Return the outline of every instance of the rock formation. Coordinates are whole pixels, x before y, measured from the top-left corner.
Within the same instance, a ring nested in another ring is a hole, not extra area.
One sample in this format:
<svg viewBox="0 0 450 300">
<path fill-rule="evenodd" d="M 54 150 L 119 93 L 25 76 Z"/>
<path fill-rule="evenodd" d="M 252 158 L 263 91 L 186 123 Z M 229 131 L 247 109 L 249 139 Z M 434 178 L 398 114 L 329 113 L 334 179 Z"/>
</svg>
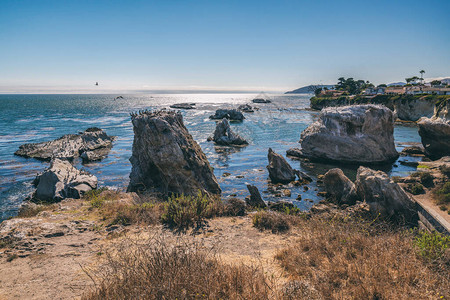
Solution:
<svg viewBox="0 0 450 300">
<path fill-rule="evenodd" d="M 449 109 L 450 105 L 448 100 L 446 100 L 436 106 L 435 115 L 431 118 L 423 118 L 418 122 L 419 128 L 419 134 L 421 137 L 422 143 L 425 149 L 425 154 L 433 159 L 438 159 L 444 156 L 450 156 L 450 128 Z"/>
<path fill-rule="evenodd" d="M 422 117 L 430 117 L 433 115 L 435 103 L 436 103 L 436 99 L 423 97 L 424 98 L 415 98 L 411 97 L 411 99 L 405 98 L 400 98 L 393 101 L 394 109 L 394 113 L 398 119 L 402 120 L 411 121 L 418 121 Z"/>
<path fill-rule="evenodd" d="M 33 183 L 36 187 L 36 191 L 33 195 L 33 200 L 35 201 L 56 202 L 66 198 L 79 198 L 87 191 L 97 188 L 97 179 L 95 176 L 83 171 L 81 171 L 72 166 L 71 163 L 65 160 L 53 159 L 50 164 L 49 168 L 47 169 L 41 174 L 36 177 Z"/>
<path fill-rule="evenodd" d="M 187 110 L 191 109 L 195 109 L 195 103 L 178 103 L 176 104 L 170 105 L 170 108 L 179 109 L 187 109 Z"/>
<path fill-rule="evenodd" d="M 375 215 L 381 214 L 381 216 L 408 222 L 412 223 L 416 222 L 418 217 L 416 208 L 415 207 L 415 201 L 406 194 L 406 192 L 385 173 L 381 171 L 376 171 L 362 166 L 359 167 L 357 172 L 356 189 L 359 198 L 365 201 L 370 207 L 371 212 Z"/>
<path fill-rule="evenodd" d="M 250 113 L 254 112 L 254 109 L 248 104 L 243 104 L 239 106 L 238 109 L 239 110 L 245 112 Z"/>
<path fill-rule="evenodd" d="M 374 164 L 392 162 L 399 156 L 395 148 L 393 134 L 394 125 L 393 114 L 389 109 L 383 106 L 373 105 L 356 105 L 336 108 L 327 108 L 322 110 L 319 119 L 302 132 L 300 142 L 302 149 L 291 149 L 288 154 L 312 159 L 339 162 L 342 163 L 361 163 Z"/>
<path fill-rule="evenodd" d="M 268 158 L 269 164 L 267 168 L 269 172 L 269 176 L 273 184 L 274 183 L 288 183 L 295 180 L 297 173 L 282 156 L 276 153 L 269 147 L 268 154 Z"/>
<path fill-rule="evenodd" d="M 21 145 L 15 153 L 15 155 L 49 161 L 53 158 L 56 158 L 72 160 L 77 157 L 81 156 L 85 162 L 103 159 L 108 153 L 112 147 L 115 137 L 106 135 L 106 132 L 98 128 L 93 127 L 88 129 L 85 131 L 78 134 L 67 134 L 58 139 L 48 142 L 32 143 Z"/>
<path fill-rule="evenodd" d="M 356 203 L 357 197 L 355 185 L 352 181 L 345 176 L 342 170 L 338 168 L 334 168 L 325 173 L 323 180 L 324 184 L 325 190 L 330 197 L 332 201 L 338 204 L 345 204 L 352 205 Z"/>
<path fill-rule="evenodd" d="M 216 124 L 216 126 L 213 137 L 208 138 L 208 140 L 213 140 L 216 144 L 220 145 L 231 146 L 244 146 L 248 145 L 248 142 L 243 138 L 237 134 L 232 131 L 229 122 L 225 117 L 224 119 Z"/>
<path fill-rule="evenodd" d="M 243 121 L 245 117 L 244 116 L 241 112 L 235 109 L 219 109 L 217 110 L 216 110 L 215 114 L 210 116 L 210 119 L 220 119 L 220 120 L 225 118 L 229 120 L 236 121 Z"/>
<path fill-rule="evenodd" d="M 248 206 L 258 208 L 263 208 L 267 207 L 266 203 L 263 201 L 260 193 L 257 187 L 252 185 L 247 185 L 250 195 L 250 197 L 246 198 L 246 202 Z"/>
<path fill-rule="evenodd" d="M 209 195 L 222 193 L 207 159 L 200 147 L 194 140 L 184 125 L 181 113 L 172 111 L 158 111 L 154 112 L 146 111 L 131 115 L 134 133 L 134 139 L 131 159 L 132 169 L 128 191 L 142 191 L 155 192 L 163 196 L 174 194 L 197 195 L 199 191 Z"/>
</svg>

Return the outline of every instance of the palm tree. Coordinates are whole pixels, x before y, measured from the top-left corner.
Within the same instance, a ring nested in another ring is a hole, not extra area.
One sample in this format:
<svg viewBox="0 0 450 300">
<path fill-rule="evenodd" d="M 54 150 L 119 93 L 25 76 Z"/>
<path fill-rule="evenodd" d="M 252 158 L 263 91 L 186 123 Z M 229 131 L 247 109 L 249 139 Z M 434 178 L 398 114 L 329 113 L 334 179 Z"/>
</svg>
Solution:
<svg viewBox="0 0 450 300">
<path fill-rule="evenodd" d="M 421 78 L 420 79 L 423 84 L 423 75 L 425 72 L 426 71 L 422 70 L 419 72 L 421 74 Z"/>
</svg>

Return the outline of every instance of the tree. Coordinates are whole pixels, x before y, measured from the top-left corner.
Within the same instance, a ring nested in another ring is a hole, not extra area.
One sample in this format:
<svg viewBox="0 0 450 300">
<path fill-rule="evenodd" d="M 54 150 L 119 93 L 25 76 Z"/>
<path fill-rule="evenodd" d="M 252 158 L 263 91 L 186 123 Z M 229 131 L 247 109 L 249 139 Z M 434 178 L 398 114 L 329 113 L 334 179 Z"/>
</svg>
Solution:
<svg viewBox="0 0 450 300">
<path fill-rule="evenodd" d="M 316 97 L 319 96 L 322 90 L 322 88 L 316 88 L 314 92 L 314 93 Z"/>
<path fill-rule="evenodd" d="M 442 82 L 438 80 L 435 80 L 431 81 L 431 83 L 432 86 L 441 85 L 442 83 Z"/>
<path fill-rule="evenodd" d="M 422 70 L 419 72 L 421 75 L 421 81 L 423 81 L 423 75 L 425 72 L 426 71 Z"/>
<path fill-rule="evenodd" d="M 378 87 L 387 87 L 387 85 L 385 84 L 382 84 L 378 85 Z"/>
<path fill-rule="evenodd" d="M 350 94 L 357 94 L 361 93 L 361 91 L 369 87 L 373 87 L 373 85 L 368 81 L 360 80 L 356 80 L 356 82 L 353 78 L 349 78 L 345 79 L 344 77 L 340 77 L 336 86 L 336 89 L 347 92 Z"/>
</svg>

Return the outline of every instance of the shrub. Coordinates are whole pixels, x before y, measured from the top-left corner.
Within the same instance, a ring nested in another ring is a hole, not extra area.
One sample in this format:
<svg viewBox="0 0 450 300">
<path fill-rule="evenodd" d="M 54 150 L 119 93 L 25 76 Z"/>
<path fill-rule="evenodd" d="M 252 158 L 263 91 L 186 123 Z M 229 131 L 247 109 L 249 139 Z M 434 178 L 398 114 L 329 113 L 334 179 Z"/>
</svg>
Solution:
<svg viewBox="0 0 450 300">
<path fill-rule="evenodd" d="M 52 210 L 57 208 L 57 204 L 50 204 L 46 203 L 38 204 L 32 203 L 28 203 L 24 205 L 19 209 L 18 216 L 20 218 L 24 218 L 33 217 L 41 213 L 39 212 Z"/>
<path fill-rule="evenodd" d="M 257 267 L 247 266 L 241 263 L 236 265 L 225 264 L 211 253 L 203 251 L 198 247 L 180 243 L 172 246 L 161 241 L 150 240 L 140 244 L 136 242 L 129 242 L 116 246 L 115 253 L 106 253 L 106 263 L 97 274 L 90 275 L 91 278 L 99 278 L 99 282 L 95 286 L 95 290 L 86 293 L 82 299 L 87 300 L 102 299 L 256 299 L 270 299 L 271 283 L 266 277 L 262 269 Z"/>
<path fill-rule="evenodd" d="M 188 196 L 184 195 L 176 196 L 171 196 L 164 207 L 164 213 L 162 216 L 162 222 L 172 228 L 185 229 L 193 226 L 200 227 L 206 218 L 210 218 L 220 214 L 223 207 L 219 201 L 210 199 L 205 194 L 204 196 L 200 191 L 197 196 Z"/>
<path fill-rule="evenodd" d="M 410 191 L 413 195 L 424 194 L 425 192 L 423 185 L 419 183 L 409 183 L 407 187 L 408 191 Z"/>
<path fill-rule="evenodd" d="M 414 244 L 419 250 L 420 255 L 427 259 L 434 260 L 442 258 L 445 253 L 446 249 L 450 248 L 450 236 L 443 235 L 437 232 L 430 233 L 426 231 L 421 231 L 418 235 L 414 240 Z"/>
<path fill-rule="evenodd" d="M 424 171 L 420 171 L 411 174 L 411 177 L 415 177 L 420 179 L 420 181 L 424 186 L 429 187 L 433 186 L 433 182 L 434 178 L 431 174 L 430 172 Z"/>
<path fill-rule="evenodd" d="M 450 204 L 450 182 L 446 182 L 443 186 L 435 190 L 435 195 L 437 199 L 439 204 Z"/>
<path fill-rule="evenodd" d="M 253 215 L 252 221 L 254 226 L 260 230 L 270 230 L 274 233 L 280 233 L 288 231 L 290 227 L 289 221 L 287 216 L 280 213 L 275 212 L 271 211 L 260 211 Z"/>
<path fill-rule="evenodd" d="M 246 213 L 246 204 L 243 200 L 235 198 L 232 198 L 228 200 L 228 201 L 225 205 L 224 210 L 224 214 L 228 216 L 244 216 Z"/>
</svg>

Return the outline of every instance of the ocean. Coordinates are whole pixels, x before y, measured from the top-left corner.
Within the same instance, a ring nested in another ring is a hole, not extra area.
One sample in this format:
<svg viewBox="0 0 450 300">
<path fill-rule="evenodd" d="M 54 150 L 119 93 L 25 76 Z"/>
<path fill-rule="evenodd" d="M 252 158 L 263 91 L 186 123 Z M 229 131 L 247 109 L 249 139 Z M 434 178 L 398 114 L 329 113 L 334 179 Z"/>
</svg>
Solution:
<svg viewBox="0 0 450 300">
<path fill-rule="evenodd" d="M 317 163 L 306 163 L 295 160 L 287 159 L 292 166 L 309 174 L 314 180 L 307 192 L 301 187 L 291 187 L 292 198 L 277 198 L 266 192 L 268 183 L 267 160 L 267 153 L 269 146 L 276 152 L 285 156 L 286 150 L 292 147 L 297 147 L 301 132 L 319 116 L 318 112 L 308 110 L 310 95 L 271 95 L 272 104 L 250 104 L 261 109 L 252 113 L 245 113 L 246 119 L 241 123 L 232 123 L 231 128 L 248 140 L 249 146 L 241 148 L 217 147 L 206 139 L 213 134 L 216 123 L 208 118 L 218 108 L 236 108 L 238 105 L 251 102 L 255 95 L 251 94 L 140 94 L 122 95 L 123 99 L 114 99 L 119 94 L 105 95 L 46 95 L 0 95 L 0 221 L 16 215 L 23 199 L 33 191 L 32 181 L 36 175 L 47 167 L 49 163 L 15 156 L 14 152 L 24 143 L 48 141 L 70 133 L 76 133 L 95 126 L 103 129 L 110 135 L 118 136 L 114 146 L 106 159 L 99 162 L 84 164 L 75 160 L 75 165 L 96 175 L 99 180 L 99 185 L 121 190 L 126 190 L 131 166 L 129 159 L 131 155 L 133 138 L 133 130 L 129 114 L 139 110 L 168 108 L 173 103 L 191 102 L 197 104 L 195 110 L 182 110 L 185 126 L 204 151 L 222 188 L 224 198 L 234 195 L 243 198 L 248 195 L 246 184 L 254 184 L 259 188 L 265 200 L 277 201 L 281 199 L 291 201 L 304 211 L 321 199 L 317 194 L 322 188 L 315 183 L 317 176 L 336 166 Z M 416 127 L 400 125 L 396 125 L 394 134 L 396 145 L 399 151 L 405 146 L 421 143 Z M 402 165 L 397 162 L 391 165 L 379 167 L 393 176 L 405 176 L 415 168 Z M 351 179 L 355 178 L 357 166 L 340 166 Z M 418 160 L 412 157 L 400 157 L 401 160 Z M 300 193 L 303 200 L 299 201 L 295 200 Z M 223 176 L 224 172 L 232 173 L 227 177 Z"/>
</svg>

